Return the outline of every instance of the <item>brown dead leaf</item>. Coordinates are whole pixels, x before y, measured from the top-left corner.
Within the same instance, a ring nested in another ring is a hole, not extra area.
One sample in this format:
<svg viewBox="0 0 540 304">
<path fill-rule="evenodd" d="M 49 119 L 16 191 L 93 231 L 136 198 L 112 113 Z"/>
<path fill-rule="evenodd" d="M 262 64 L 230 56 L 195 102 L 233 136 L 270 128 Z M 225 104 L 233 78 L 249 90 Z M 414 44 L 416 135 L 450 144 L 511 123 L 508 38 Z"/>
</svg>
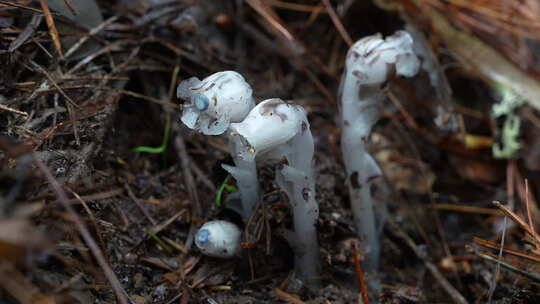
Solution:
<svg viewBox="0 0 540 304">
<path fill-rule="evenodd" d="M 38 232 L 36 227 L 32 226 L 27 220 L 19 219 L 9 219 L 0 221 L 0 259 L 11 261 L 17 261 L 24 257 L 24 254 L 29 251 L 44 249 L 48 244 L 48 242 L 42 234 Z"/>
<path fill-rule="evenodd" d="M 25 304 L 55 304 L 57 303 L 54 297 L 41 293 L 38 288 L 29 281 L 24 274 L 17 270 L 13 264 L 2 260 L 0 263 L 0 288 L 2 288 L 20 303 Z"/>
<path fill-rule="evenodd" d="M 407 158 L 401 157 L 389 150 L 383 150 L 376 153 L 375 157 L 379 163 L 383 172 L 386 177 L 397 190 L 404 190 L 415 193 L 424 194 L 428 192 L 431 188 L 436 179 L 435 174 L 431 171 L 426 169 L 428 166 L 421 166 L 414 160 Z"/>
<path fill-rule="evenodd" d="M 464 178 L 473 182 L 478 183 L 487 183 L 491 184 L 499 182 L 504 176 L 504 171 L 500 167 L 493 163 L 486 162 L 475 160 L 468 160 L 460 159 L 462 160 L 455 161 L 455 165 L 458 170 L 459 174 Z"/>
</svg>

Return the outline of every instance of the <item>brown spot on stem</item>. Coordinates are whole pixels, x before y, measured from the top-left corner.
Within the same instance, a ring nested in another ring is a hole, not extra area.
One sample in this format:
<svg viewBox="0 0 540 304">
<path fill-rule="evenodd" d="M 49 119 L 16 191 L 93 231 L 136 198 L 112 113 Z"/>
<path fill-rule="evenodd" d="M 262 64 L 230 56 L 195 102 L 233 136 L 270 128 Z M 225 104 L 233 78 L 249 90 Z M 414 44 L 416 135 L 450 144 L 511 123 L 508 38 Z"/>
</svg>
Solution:
<svg viewBox="0 0 540 304">
<path fill-rule="evenodd" d="M 357 52 L 353 50 L 354 51 L 352 51 L 348 54 L 349 56 L 347 57 L 353 57 L 354 60 L 357 60 L 360 56 L 361 55 Z"/>
<path fill-rule="evenodd" d="M 302 191 L 302 195 L 303 199 L 307 202 L 309 200 L 309 196 L 310 192 L 308 188 L 303 188 Z"/>
<path fill-rule="evenodd" d="M 352 173 L 349 178 L 350 178 L 350 182 L 352 187 L 355 189 L 360 189 L 361 187 L 361 186 L 358 181 L 358 172 L 356 171 Z"/>
<path fill-rule="evenodd" d="M 396 75 L 396 70 L 395 63 L 387 63 L 387 79 L 389 80 L 395 77 Z M 400 56 L 399 54 L 398 57 Z"/>
<path fill-rule="evenodd" d="M 359 85 L 358 90 L 358 98 L 361 100 L 365 100 L 374 96 L 375 96 L 380 93 L 381 89 L 378 85 Z"/>
<path fill-rule="evenodd" d="M 352 70 L 352 75 L 356 77 L 360 80 L 365 80 L 369 77 L 366 74 L 360 71 L 356 70 L 354 70 L 353 72 Z"/>
<path fill-rule="evenodd" d="M 370 183 L 368 182 L 371 182 L 378 177 L 380 176 L 378 175 L 371 175 L 373 176 L 369 176 L 366 181 L 366 182 Z"/>
</svg>

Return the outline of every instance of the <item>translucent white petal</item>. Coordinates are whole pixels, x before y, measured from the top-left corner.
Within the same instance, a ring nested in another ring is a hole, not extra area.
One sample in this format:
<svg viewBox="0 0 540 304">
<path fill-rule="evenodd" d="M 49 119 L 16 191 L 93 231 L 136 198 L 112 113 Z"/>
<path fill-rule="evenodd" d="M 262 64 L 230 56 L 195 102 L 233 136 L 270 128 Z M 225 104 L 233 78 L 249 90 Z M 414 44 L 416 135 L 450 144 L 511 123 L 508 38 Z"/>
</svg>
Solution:
<svg viewBox="0 0 540 304">
<path fill-rule="evenodd" d="M 181 82 L 177 88 L 177 97 L 182 99 L 186 101 L 187 102 L 191 102 L 190 98 L 193 94 L 192 88 L 195 87 L 200 84 L 200 80 L 195 77 L 193 77 L 188 79 Z"/>
<path fill-rule="evenodd" d="M 192 129 L 196 129 L 196 124 L 200 114 L 200 112 L 191 105 L 184 106 L 184 107 L 182 115 L 181 120 L 188 128 Z"/>
<path fill-rule="evenodd" d="M 200 130 L 203 134 L 208 135 L 219 135 L 225 133 L 227 129 L 228 129 L 230 124 L 229 120 L 224 118 L 220 119 L 213 119 L 205 115 L 204 119 L 200 119 Z"/>
</svg>

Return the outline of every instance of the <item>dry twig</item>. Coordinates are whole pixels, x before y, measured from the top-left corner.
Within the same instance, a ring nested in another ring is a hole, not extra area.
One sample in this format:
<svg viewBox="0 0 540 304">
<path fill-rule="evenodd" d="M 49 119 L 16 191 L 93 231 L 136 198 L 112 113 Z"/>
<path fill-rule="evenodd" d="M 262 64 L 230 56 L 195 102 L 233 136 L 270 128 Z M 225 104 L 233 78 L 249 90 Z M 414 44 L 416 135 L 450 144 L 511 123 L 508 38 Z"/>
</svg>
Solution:
<svg viewBox="0 0 540 304">
<path fill-rule="evenodd" d="M 55 47 L 60 57 L 63 57 L 63 53 L 62 51 L 61 44 L 58 32 L 55 25 L 54 20 L 47 4 L 44 0 L 40 0 L 40 4 L 42 8 L 49 31 Z"/>
<path fill-rule="evenodd" d="M 292 304 L 307 304 L 307 303 L 299 299 L 298 297 L 288 293 L 284 291 L 279 288 L 274 288 L 274 291 L 277 296 L 284 301 L 285 301 Z"/>
<path fill-rule="evenodd" d="M 359 284 L 359 288 L 362 300 L 362 304 L 369 304 L 368 289 L 367 291 L 366 283 L 364 277 L 364 273 L 362 269 L 361 263 L 360 256 L 358 252 L 357 243 L 353 241 L 352 246 L 352 251 L 354 260 L 354 264 L 356 276 Z"/>
<path fill-rule="evenodd" d="M 324 4 L 325 5 L 329 15 L 337 30 L 340 34 L 343 39 L 347 44 L 349 47 L 352 46 L 353 42 L 350 36 L 344 27 L 339 17 L 332 6 L 329 0 L 322 0 Z"/>
<path fill-rule="evenodd" d="M 454 303 L 463 304 L 468 303 L 464 296 L 454 287 L 451 284 L 440 272 L 437 266 L 432 262 L 428 260 L 412 239 L 408 236 L 406 232 L 402 230 L 400 226 L 391 219 L 389 219 L 388 224 L 390 227 L 390 231 L 405 242 L 406 245 L 414 252 L 417 257 L 423 261 L 425 266 L 430 272 L 439 284 L 446 292 L 450 297 Z"/>
<path fill-rule="evenodd" d="M 34 158 L 34 162 L 38 168 L 42 171 L 51 186 L 58 197 L 63 206 L 70 215 L 75 223 L 79 232 L 88 246 L 100 266 L 103 270 L 106 277 L 110 283 L 116 295 L 117 300 L 122 304 L 128 304 L 128 300 L 126 296 L 126 293 L 115 274 L 111 268 L 104 255 L 79 216 L 68 202 L 69 201 L 64 191 L 46 166 L 42 161 L 35 157 Z"/>
<path fill-rule="evenodd" d="M 191 169 L 190 163 L 191 161 L 187 152 L 184 140 L 179 131 L 175 138 L 175 146 L 177 150 L 181 162 L 183 173 L 184 180 L 186 185 L 188 189 L 189 196 L 191 200 L 192 204 L 192 219 L 199 219 L 202 215 L 202 211 L 199 197 L 196 186 L 195 181 L 192 174 Z M 184 247 L 189 250 L 193 242 L 193 238 L 198 224 L 196 220 L 192 220 L 188 236 L 185 243 Z"/>
<path fill-rule="evenodd" d="M 28 116 L 28 113 L 14 109 L 11 108 L 0 104 L 0 110 L 1 110 L 17 114 L 22 115 L 26 117 Z"/>
</svg>

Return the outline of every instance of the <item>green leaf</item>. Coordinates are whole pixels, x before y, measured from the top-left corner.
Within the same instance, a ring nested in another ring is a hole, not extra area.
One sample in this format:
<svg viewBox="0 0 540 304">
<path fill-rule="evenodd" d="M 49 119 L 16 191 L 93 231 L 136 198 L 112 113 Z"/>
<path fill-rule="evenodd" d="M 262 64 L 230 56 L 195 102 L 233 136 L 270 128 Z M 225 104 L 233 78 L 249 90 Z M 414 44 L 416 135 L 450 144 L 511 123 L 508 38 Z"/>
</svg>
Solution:
<svg viewBox="0 0 540 304">
<path fill-rule="evenodd" d="M 140 146 L 133 149 L 131 150 L 134 152 L 141 152 L 155 154 L 159 154 L 164 152 L 166 148 L 165 146 L 154 147 L 144 146 Z"/>
<path fill-rule="evenodd" d="M 160 154 L 164 152 L 167 148 L 170 133 L 171 127 L 171 123 L 170 114 L 168 113 L 167 112 L 166 119 L 165 129 L 161 145 L 157 147 L 141 146 L 132 149 L 133 152 L 139 152 L 155 154 Z"/>
<path fill-rule="evenodd" d="M 230 178 L 230 175 L 228 175 L 220 186 L 217 192 L 215 200 L 215 204 L 219 207 L 221 207 L 222 196 L 224 191 L 231 192 L 237 191 L 237 187 L 227 184 Z"/>
</svg>

